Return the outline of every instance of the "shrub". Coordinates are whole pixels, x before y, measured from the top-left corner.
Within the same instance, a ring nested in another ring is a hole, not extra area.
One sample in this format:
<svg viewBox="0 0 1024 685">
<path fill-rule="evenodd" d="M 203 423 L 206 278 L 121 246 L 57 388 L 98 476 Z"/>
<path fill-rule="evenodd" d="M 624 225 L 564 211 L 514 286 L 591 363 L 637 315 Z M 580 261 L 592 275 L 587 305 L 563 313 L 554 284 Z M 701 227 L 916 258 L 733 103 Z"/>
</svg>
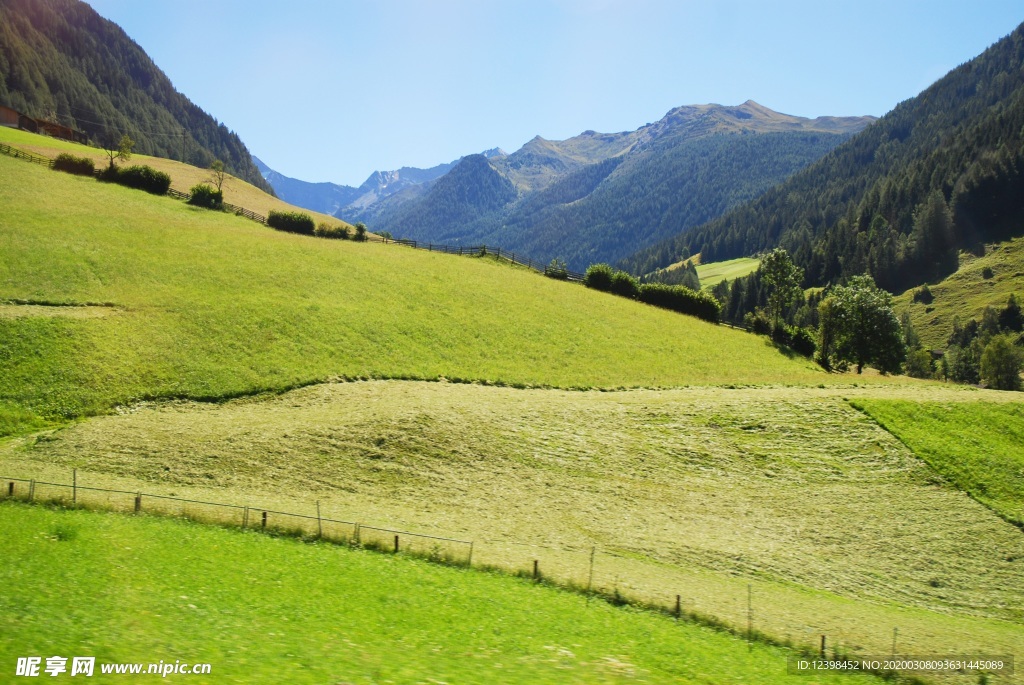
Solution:
<svg viewBox="0 0 1024 685">
<path fill-rule="evenodd" d="M 932 356 L 928 350 L 922 349 L 915 349 L 908 353 L 905 365 L 907 375 L 916 378 L 931 378 L 934 373 Z"/>
<path fill-rule="evenodd" d="M 638 280 L 626 272 L 622 271 L 615 271 L 612 276 L 611 287 L 611 292 L 617 295 L 631 299 L 638 299 L 640 286 Z"/>
<path fill-rule="evenodd" d="M 222 191 L 218 190 L 207 184 L 203 183 L 195 185 L 191 189 L 188 204 L 211 209 L 220 209 L 223 204 L 223 195 Z"/>
<path fill-rule="evenodd" d="M 681 313 L 691 315 L 716 324 L 719 320 L 721 306 L 717 299 L 711 295 L 702 291 L 695 291 L 685 286 L 679 285 L 668 285 L 660 283 L 647 283 L 639 287 L 638 298 L 646 303 Z"/>
<path fill-rule="evenodd" d="M 91 176 L 95 174 L 95 166 L 93 160 L 87 157 L 77 157 L 68 153 L 61 153 L 55 159 L 53 168 L 56 170 L 78 175 Z"/>
<path fill-rule="evenodd" d="M 767 315 L 762 309 L 758 308 L 753 312 L 748 312 L 744 317 L 744 323 L 753 333 L 761 335 L 768 335 L 772 333 L 772 324 Z"/>
<path fill-rule="evenodd" d="M 146 191 L 158 195 L 165 195 L 170 186 L 171 180 L 170 175 L 158 171 L 148 166 L 137 166 L 120 169 L 113 167 L 109 167 L 100 175 L 100 180 L 117 183 L 129 187 Z"/>
<path fill-rule="evenodd" d="M 320 222 L 314 230 L 314 235 L 325 238 L 334 239 L 340 239 L 347 240 L 350 236 L 350 232 L 347 226 L 336 224 L 332 224 L 325 222 Z"/>
<path fill-rule="evenodd" d="M 934 301 L 934 297 L 926 283 L 924 286 L 914 292 L 913 301 L 916 303 L 930 304 Z"/>
<path fill-rule="evenodd" d="M 315 224 L 312 218 L 307 214 L 299 212 L 289 212 L 270 210 L 267 219 L 267 225 L 278 230 L 306 235 L 314 235 L 315 231 Z"/>
<path fill-rule="evenodd" d="M 367 228 L 365 224 L 360 222 L 355 225 L 355 231 L 354 240 L 359 241 L 363 241 L 367 240 Z"/>
<path fill-rule="evenodd" d="M 789 329 L 790 340 L 789 347 L 797 353 L 809 358 L 813 358 L 817 348 L 815 332 L 806 328 L 794 327 Z"/>
<path fill-rule="evenodd" d="M 603 263 L 597 263 L 589 266 L 585 274 L 583 282 L 587 287 L 603 291 L 611 291 L 612 285 L 612 281 L 615 271 L 610 265 Z"/>
<path fill-rule="evenodd" d="M 983 279 L 988 280 L 994 278 L 994 273 L 991 267 L 985 266 L 982 271 L 982 275 Z"/>
<path fill-rule="evenodd" d="M 544 270 L 544 274 L 549 277 L 560 280 L 568 280 L 568 271 L 566 262 L 554 257 Z"/>
</svg>

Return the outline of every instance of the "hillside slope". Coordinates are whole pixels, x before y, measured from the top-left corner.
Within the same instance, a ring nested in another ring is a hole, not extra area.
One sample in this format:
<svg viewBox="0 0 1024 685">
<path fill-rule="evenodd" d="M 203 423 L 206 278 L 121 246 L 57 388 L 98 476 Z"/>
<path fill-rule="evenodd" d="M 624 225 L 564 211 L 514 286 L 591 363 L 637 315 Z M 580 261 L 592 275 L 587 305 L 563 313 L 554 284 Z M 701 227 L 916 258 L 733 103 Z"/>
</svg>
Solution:
<svg viewBox="0 0 1024 685">
<path fill-rule="evenodd" d="M 466 379 L 513 384 L 568 386 L 667 386 L 691 383 L 817 382 L 825 376 L 808 361 L 788 360 L 759 338 L 489 261 L 428 253 L 393 245 L 331 241 L 279 233 L 239 217 L 196 209 L 177 201 L 61 173 L 0 156 L 0 202 L 6 209 L 0 217 L 0 299 L 37 303 L 109 303 L 104 316 L 85 319 L 65 315 L 76 308 L 52 308 L 47 316 L 19 316 L 15 310 L 0 320 L 0 406 L 17 407 L 48 417 L 72 417 L 148 397 L 222 397 L 292 387 L 338 376 Z"/>
<path fill-rule="evenodd" d="M 139 153 L 180 160 L 206 169 L 215 158 L 223 161 L 230 172 L 265 191 L 273 192 L 254 164 L 249 152 L 237 135 L 175 90 L 169 79 L 121 28 L 97 14 L 90 6 L 78 0 L 3 0 L 0 4 L 0 103 L 37 118 L 46 118 L 85 132 L 100 144 L 119 139 L 122 134 L 130 134 Z"/>
<path fill-rule="evenodd" d="M 807 285 L 819 285 L 868 270 L 879 284 L 892 292 L 942 278 L 956 269 L 957 251 L 1019 235 L 1024 225 L 1024 206 L 1019 201 L 1024 184 L 1024 25 L 974 59 L 958 67 L 917 96 L 903 102 L 870 127 L 783 184 L 722 217 L 623 260 L 622 265 L 638 274 L 675 262 L 683 251 L 700 252 L 708 262 L 746 256 L 774 246 L 784 246 L 806 270 Z"/>
<path fill-rule="evenodd" d="M 498 245 L 536 259 L 565 258 L 573 269 L 581 270 L 594 261 L 613 261 L 686 228 L 705 221 L 755 196 L 817 159 L 872 120 L 866 117 L 804 119 L 780 114 L 749 101 L 738 106 L 703 105 L 677 108 L 655 123 L 631 132 L 607 134 L 590 131 L 561 142 L 536 137 L 513 154 L 490 158 L 488 168 L 465 159 L 460 179 L 465 185 L 460 203 L 454 204 L 439 184 L 376 217 L 373 228 L 422 241 Z M 494 172 L 506 179 L 517 192 L 503 204 L 478 204 L 473 188 Z M 466 220 L 437 213 L 439 204 L 453 213 L 474 218 Z"/>
</svg>

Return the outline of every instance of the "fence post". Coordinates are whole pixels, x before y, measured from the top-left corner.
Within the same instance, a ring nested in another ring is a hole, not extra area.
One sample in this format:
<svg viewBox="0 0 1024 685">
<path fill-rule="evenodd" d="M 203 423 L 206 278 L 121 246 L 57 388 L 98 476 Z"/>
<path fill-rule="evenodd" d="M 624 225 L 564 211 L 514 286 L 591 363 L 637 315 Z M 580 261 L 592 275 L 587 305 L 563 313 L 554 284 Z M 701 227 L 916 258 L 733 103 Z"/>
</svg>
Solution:
<svg viewBox="0 0 1024 685">
<path fill-rule="evenodd" d="M 354 525 L 353 542 L 357 545 L 361 544 L 360 525 L 357 521 Z"/>
<path fill-rule="evenodd" d="M 677 594 L 675 602 L 675 616 L 677 620 L 681 617 L 681 596 Z"/>
<path fill-rule="evenodd" d="M 137 515 L 141 510 L 142 496 L 141 492 L 136 494 L 134 502 L 134 511 Z"/>
<path fill-rule="evenodd" d="M 77 470 L 76 467 L 73 471 L 73 505 L 77 505 Z"/>
<path fill-rule="evenodd" d="M 243 513 L 243 521 L 242 525 L 243 529 L 246 529 L 248 520 L 249 512 L 249 507 L 245 505 Z"/>
<path fill-rule="evenodd" d="M 394 553 L 398 553 L 399 551 L 399 535 L 396 534 L 394 537 Z"/>
<path fill-rule="evenodd" d="M 589 572 L 587 588 L 588 598 L 592 591 L 592 585 L 594 570 L 594 563 L 596 551 L 596 546 L 592 546 L 592 549 L 590 557 Z"/>
<path fill-rule="evenodd" d="M 748 583 L 748 619 L 747 623 L 748 645 L 748 651 L 752 651 L 752 583 Z"/>
<path fill-rule="evenodd" d="M 826 651 L 826 637 L 823 633 L 821 636 L 820 649 L 820 655 L 821 659 L 825 659 Z"/>
<path fill-rule="evenodd" d="M 30 480 L 29 495 L 29 502 L 34 501 L 35 479 Z"/>
<path fill-rule="evenodd" d="M 320 506 L 320 502 L 318 499 L 316 503 L 317 510 L 318 532 L 318 537 L 321 538 L 323 537 L 322 528 L 322 523 Z"/>
<path fill-rule="evenodd" d="M 535 559 L 533 562 L 533 578 L 535 581 L 540 579 L 539 568 L 539 560 Z"/>
<path fill-rule="evenodd" d="M 470 541 L 469 551 L 467 563 L 467 567 L 471 567 L 472 563 L 473 550 L 474 546 L 474 542 Z"/>
<path fill-rule="evenodd" d="M 262 514 L 261 529 L 265 530 L 266 529 L 267 521 L 267 512 L 263 510 Z"/>
<path fill-rule="evenodd" d="M 9 482 L 8 489 L 8 497 L 13 497 L 15 492 L 15 484 L 12 480 L 12 482 Z"/>
</svg>

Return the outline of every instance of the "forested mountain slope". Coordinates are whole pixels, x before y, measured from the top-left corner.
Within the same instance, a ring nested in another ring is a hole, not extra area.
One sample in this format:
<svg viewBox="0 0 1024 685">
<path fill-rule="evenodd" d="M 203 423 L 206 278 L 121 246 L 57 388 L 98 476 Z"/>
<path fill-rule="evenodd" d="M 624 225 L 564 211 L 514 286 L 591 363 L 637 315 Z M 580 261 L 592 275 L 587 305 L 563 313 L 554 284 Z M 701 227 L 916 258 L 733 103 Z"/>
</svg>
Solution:
<svg viewBox="0 0 1024 685">
<path fill-rule="evenodd" d="M 249 152 L 238 136 L 178 92 L 145 52 L 118 27 L 78 0 L 0 0 L 0 102 L 32 117 L 45 119 L 83 131 L 96 143 L 105 144 L 127 133 L 135 142 L 135 152 L 174 159 L 204 168 L 217 158 L 224 162 L 229 172 L 271 193 L 271 188 L 258 171 Z"/>
</svg>

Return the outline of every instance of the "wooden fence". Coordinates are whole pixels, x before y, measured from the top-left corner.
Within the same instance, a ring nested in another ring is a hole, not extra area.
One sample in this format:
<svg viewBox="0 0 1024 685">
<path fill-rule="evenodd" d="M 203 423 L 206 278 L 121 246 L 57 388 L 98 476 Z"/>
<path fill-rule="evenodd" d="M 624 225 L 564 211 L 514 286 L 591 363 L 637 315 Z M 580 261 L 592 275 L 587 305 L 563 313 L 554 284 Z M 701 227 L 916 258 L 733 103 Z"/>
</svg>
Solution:
<svg viewBox="0 0 1024 685">
<path fill-rule="evenodd" d="M 484 245 L 468 246 L 453 246 L 413 240 L 389 238 L 380 236 L 372 235 L 369 239 L 385 243 L 406 246 L 418 249 L 449 254 L 480 256 L 491 255 L 514 264 L 526 267 L 552 277 L 575 282 L 582 282 L 585 274 L 562 269 L 553 269 L 550 264 L 535 260 L 498 247 Z"/>
<path fill-rule="evenodd" d="M 0 499 L 16 499 L 29 502 L 45 502 L 77 507 L 188 518 L 204 523 L 233 526 L 270 533 L 320 539 L 331 542 L 394 552 L 401 552 L 455 564 L 471 566 L 474 542 L 369 525 L 322 516 L 319 501 L 315 506 L 315 512 L 302 513 L 282 511 L 265 507 L 214 502 L 132 491 L 84 486 L 79 484 L 76 469 L 71 483 L 56 483 L 31 479 L 0 477 Z"/>
</svg>

